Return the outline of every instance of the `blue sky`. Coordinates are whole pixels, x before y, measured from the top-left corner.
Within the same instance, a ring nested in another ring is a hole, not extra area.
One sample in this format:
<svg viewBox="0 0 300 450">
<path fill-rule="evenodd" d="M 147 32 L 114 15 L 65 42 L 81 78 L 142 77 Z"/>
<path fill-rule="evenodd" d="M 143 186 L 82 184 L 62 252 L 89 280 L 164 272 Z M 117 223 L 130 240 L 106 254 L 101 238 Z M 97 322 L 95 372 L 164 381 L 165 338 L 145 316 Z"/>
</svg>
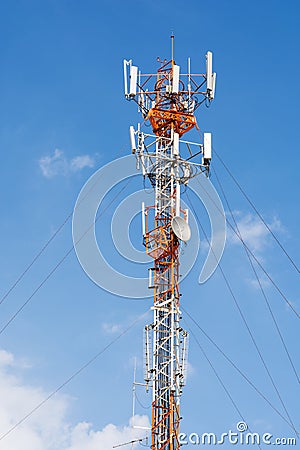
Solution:
<svg viewBox="0 0 300 450">
<path fill-rule="evenodd" d="M 12 1 L 0 4 L 0 72 L 1 222 L 1 296 L 5 293 L 56 229 L 73 210 L 78 194 L 86 181 L 101 166 L 130 152 L 128 128 L 140 120 L 134 105 L 126 102 L 123 96 L 122 60 L 131 58 L 144 72 L 156 70 L 156 57 L 170 58 L 170 33 L 175 33 L 175 60 L 183 67 L 189 55 L 195 71 L 204 72 L 206 50 L 213 50 L 217 82 L 216 100 L 210 109 L 200 108 L 197 118 L 201 130 L 213 132 L 213 145 L 299 266 L 299 154 L 298 150 L 299 86 L 299 6 L 297 1 L 217 1 L 212 3 L 192 0 L 186 5 L 177 0 L 112 2 L 51 0 L 39 1 Z M 0 372 L 0 390 L 2 399 L 0 433 L 4 433 L 74 372 L 151 306 L 151 300 L 122 299 L 102 290 L 90 281 L 72 253 L 1 335 Z M 131 415 L 133 360 L 138 360 L 137 378 L 142 379 L 142 327 L 152 319 L 149 313 L 139 323 L 10 436 L 0 442 L 0 448 L 11 449 L 51 450 L 107 449 L 131 436 L 128 426 Z M 206 284 L 199 286 L 197 280 L 205 252 L 203 248 L 196 266 L 182 284 L 182 302 L 187 310 L 281 412 L 285 415 L 218 270 Z M 298 385 L 241 247 L 229 233 L 222 265 L 265 358 L 290 415 L 299 429 Z M 189 354 L 190 372 L 182 400 L 182 431 L 221 433 L 233 429 L 240 419 L 191 336 Z M 213 164 L 250 247 L 299 312 L 299 275 L 266 232 L 215 156 Z M 196 328 L 192 328 L 253 431 L 271 433 L 278 437 L 293 437 L 293 431 L 247 384 L 222 358 Z M 24 278 L 0 306 L 1 328 L 72 246 L 71 224 L 69 220 L 63 229 Z M 295 365 L 299 371 L 298 320 L 271 285 L 263 278 L 267 295 Z M 97 224 L 106 235 L 103 251 L 117 267 L 143 275 L 148 268 L 131 266 L 114 254 L 108 228 L 117 200 Z M 137 177 L 120 198 L 142 188 L 142 180 Z M 200 204 L 191 196 L 204 225 L 208 230 L 208 221 Z M 137 406 L 137 414 L 149 416 L 150 411 Z M 150 398 L 139 392 L 142 403 L 149 406 Z M 147 417 L 139 417 L 140 423 L 147 424 Z M 212 183 L 220 190 L 213 174 Z"/>
</svg>

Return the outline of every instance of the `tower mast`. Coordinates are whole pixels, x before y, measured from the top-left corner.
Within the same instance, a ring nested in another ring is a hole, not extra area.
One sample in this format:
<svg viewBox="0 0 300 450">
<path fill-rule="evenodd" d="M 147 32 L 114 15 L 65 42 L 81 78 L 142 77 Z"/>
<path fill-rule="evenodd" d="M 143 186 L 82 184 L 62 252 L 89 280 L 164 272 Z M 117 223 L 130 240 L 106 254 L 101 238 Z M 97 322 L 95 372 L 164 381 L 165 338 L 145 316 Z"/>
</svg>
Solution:
<svg viewBox="0 0 300 450">
<path fill-rule="evenodd" d="M 143 207 L 143 238 L 147 254 L 153 258 L 153 266 L 149 271 L 149 288 L 153 289 L 153 323 L 145 327 L 145 379 L 147 387 L 152 387 L 151 450 L 178 450 L 180 446 L 179 437 L 180 417 L 180 399 L 185 381 L 187 350 L 187 332 L 181 328 L 180 296 L 179 281 L 180 276 L 179 261 L 181 241 L 189 241 L 190 231 L 188 224 L 188 211 L 181 210 L 180 195 L 181 185 L 187 185 L 190 178 L 202 173 L 208 175 L 211 156 L 211 144 L 210 133 L 205 133 L 203 144 L 184 141 L 181 137 L 192 128 L 198 128 L 194 112 L 204 101 L 208 106 L 214 97 L 216 75 L 212 71 L 212 52 L 206 54 L 206 74 L 190 74 L 190 58 L 187 73 L 180 75 L 180 67 L 174 63 L 174 36 L 171 36 L 172 52 L 170 61 L 159 61 L 161 65 L 155 74 L 141 74 L 131 61 L 124 60 L 124 73 L 125 95 L 128 100 L 135 100 L 145 121 L 150 122 L 154 134 L 144 134 L 139 124 L 137 130 L 130 126 L 130 137 L 132 150 L 144 177 L 149 179 L 155 193 L 154 205 Z"/>
</svg>

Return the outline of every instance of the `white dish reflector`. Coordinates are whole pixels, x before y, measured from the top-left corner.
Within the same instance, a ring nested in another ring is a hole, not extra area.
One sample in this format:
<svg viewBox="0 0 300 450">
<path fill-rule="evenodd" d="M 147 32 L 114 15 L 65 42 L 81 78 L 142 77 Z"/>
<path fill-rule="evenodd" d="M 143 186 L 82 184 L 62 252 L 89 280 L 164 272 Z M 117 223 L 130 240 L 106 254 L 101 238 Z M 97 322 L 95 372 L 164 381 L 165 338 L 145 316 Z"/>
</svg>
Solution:
<svg viewBox="0 0 300 450">
<path fill-rule="evenodd" d="M 189 226 L 187 222 L 180 216 L 176 216 L 172 218 L 171 225 L 172 229 L 174 233 L 178 238 L 179 239 L 185 242 L 189 240 L 191 236 L 191 231 Z"/>
</svg>

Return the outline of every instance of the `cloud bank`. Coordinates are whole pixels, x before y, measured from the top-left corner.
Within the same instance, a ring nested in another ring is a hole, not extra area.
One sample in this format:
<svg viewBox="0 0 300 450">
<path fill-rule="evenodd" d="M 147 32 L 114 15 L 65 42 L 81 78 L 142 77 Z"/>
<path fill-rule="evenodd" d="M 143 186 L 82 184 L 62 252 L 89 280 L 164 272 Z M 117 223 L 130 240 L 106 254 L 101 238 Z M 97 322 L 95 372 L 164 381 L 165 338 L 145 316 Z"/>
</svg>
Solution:
<svg viewBox="0 0 300 450">
<path fill-rule="evenodd" d="M 70 408 L 70 399 L 62 394 L 58 394 L 46 403 L 6 437 L 0 441 L 1 450 L 83 450 L 111 450 L 114 445 L 130 442 L 132 439 L 145 438 L 147 430 L 131 428 L 133 417 L 126 426 L 118 426 L 114 424 L 107 424 L 102 430 L 96 430 L 91 423 L 81 422 L 71 426 L 67 419 L 67 413 Z M 14 355 L 4 350 L 0 350 L 0 437 L 4 434 L 49 395 L 44 389 L 38 386 L 31 386 L 23 382 L 20 373 L 22 369 L 21 363 L 15 359 Z M 134 426 L 149 427 L 149 420 L 147 416 L 134 416 Z M 121 447 L 125 450 L 130 450 L 131 444 Z"/>
</svg>

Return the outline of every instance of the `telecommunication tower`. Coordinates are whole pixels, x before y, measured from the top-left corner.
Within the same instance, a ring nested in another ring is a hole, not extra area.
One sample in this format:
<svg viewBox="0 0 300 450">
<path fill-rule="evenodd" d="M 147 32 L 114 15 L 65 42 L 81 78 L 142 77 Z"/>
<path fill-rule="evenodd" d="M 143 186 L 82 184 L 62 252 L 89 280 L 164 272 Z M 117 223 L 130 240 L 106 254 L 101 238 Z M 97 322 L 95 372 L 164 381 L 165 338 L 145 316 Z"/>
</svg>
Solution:
<svg viewBox="0 0 300 450">
<path fill-rule="evenodd" d="M 147 254 L 153 258 L 154 263 L 149 272 L 149 288 L 153 289 L 154 302 L 153 307 L 153 323 L 145 327 L 145 384 L 152 389 L 151 450 L 176 450 L 180 448 L 179 438 L 180 420 L 180 399 L 185 381 L 187 357 L 187 332 L 181 327 L 180 296 L 179 282 L 180 274 L 180 244 L 189 240 L 191 235 L 188 223 L 188 210 L 181 210 L 180 191 L 182 185 L 187 185 L 190 179 L 200 174 L 208 176 L 211 158 L 211 133 L 204 133 L 203 142 L 199 143 L 190 142 L 183 139 L 184 134 L 194 128 L 198 129 L 195 112 L 203 102 L 208 106 L 214 98 L 216 75 L 212 69 L 212 54 L 209 50 L 206 55 L 206 73 L 191 73 L 191 62 L 189 57 L 186 73 L 181 73 L 180 66 L 174 62 L 174 36 L 171 36 L 172 48 L 172 56 L 170 61 L 158 61 L 160 66 L 156 73 L 141 73 L 131 60 L 124 60 L 124 85 L 126 98 L 136 102 L 145 122 L 149 121 L 154 134 L 145 133 L 140 125 L 135 129 L 130 125 L 130 135 L 131 147 L 144 177 L 149 179 L 155 193 L 154 205 L 148 206 L 142 205 L 143 239 Z"/>
</svg>

